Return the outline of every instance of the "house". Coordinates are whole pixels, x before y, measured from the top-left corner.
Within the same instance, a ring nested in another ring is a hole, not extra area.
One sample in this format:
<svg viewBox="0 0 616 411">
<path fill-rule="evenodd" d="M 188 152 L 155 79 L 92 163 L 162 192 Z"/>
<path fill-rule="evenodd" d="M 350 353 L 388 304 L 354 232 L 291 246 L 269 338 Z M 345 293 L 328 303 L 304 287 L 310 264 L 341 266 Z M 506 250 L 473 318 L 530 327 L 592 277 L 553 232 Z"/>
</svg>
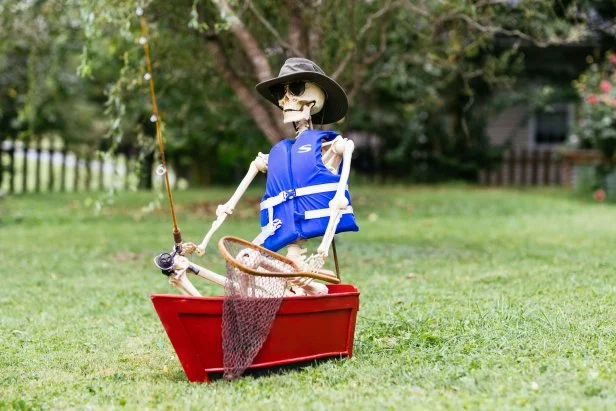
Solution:
<svg viewBox="0 0 616 411">
<path fill-rule="evenodd" d="M 497 108 L 488 121 L 485 131 L 492 146 L 502 148 L 504 153 L 500 167 L 482 172 L 480 178 L 481 183 L 491 185 L 554 185 L 579 186 L 586 183 L 593 166 L 600 157 L 596 152 L 577 153 L 569 148 L 575 141 L 576 109 L 579 99 L 572 83 L 596 58 L 600 58 L 611 45 L 597 36 L 585 42 L 540 48 L 528 43 L 519 48 L 524 57 L 524 68 L 513 90 L 499 90 L 493 93 L 488 103 Z M 498 40 L 500 48 L 510 47 L 513 39 L 503 38 Z"/>
</svg>

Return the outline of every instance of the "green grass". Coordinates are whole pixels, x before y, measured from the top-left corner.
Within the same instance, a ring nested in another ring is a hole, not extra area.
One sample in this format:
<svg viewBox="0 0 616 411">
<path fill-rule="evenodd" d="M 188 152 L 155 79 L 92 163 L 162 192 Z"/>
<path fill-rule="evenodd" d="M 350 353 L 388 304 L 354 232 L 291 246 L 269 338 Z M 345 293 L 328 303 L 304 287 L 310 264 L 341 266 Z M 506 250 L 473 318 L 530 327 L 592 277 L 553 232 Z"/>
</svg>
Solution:
<svg viewBox="0 0 616 411">
<path fill-rule="evenodd" d="M 150 193 L 123 193 L 96 217 L 85 195 L 24 196 L 0 200 L 0 408 L 257 409 L 374 409 L 443 408 L 614 409 L 616 405 L 616 206 L 580 201 L 561 191 L 536 190 L 518 191 L 477 189 L 470 187 L 404 188 L 355 187 L 353 200 L 361 232 L 340 235 L 337 241 L 344 281 L 355 283 L 362 293 L 353 359 L 324 362 L 298 371 L 206 385 L 188 383 L 148 297 L 151 292 L 174 292 L 151 263 L 153 255 L 171 246 L 171 225 L 164 201 L 162 210 L 146 213 L 140 209 L 156 197 Z M 232 189 L 176 192 L 179 223 L 186 240 L 199 241 L 210 224 L 216 204 L 230 195 Z M 256 204 L 260 192 L 252 190 L 221 232 L 251 239 L 258 231 Z M 220 259 L 211 246 L 201 263 L 223 272 Z M 193 281 L 205 295 L 220 294 L 218 287 L 197 279 Z"/>
</svg>

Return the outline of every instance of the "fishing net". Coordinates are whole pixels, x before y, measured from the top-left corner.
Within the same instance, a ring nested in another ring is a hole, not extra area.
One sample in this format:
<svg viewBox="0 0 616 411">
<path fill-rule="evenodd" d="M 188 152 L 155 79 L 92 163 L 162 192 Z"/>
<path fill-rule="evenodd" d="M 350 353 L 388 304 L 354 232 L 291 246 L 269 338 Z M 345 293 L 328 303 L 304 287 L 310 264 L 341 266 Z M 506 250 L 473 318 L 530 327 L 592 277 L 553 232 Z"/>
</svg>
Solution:
<svg viewBox="0 0 616 411">
<path fill-rule="evenodd" d="M 225 297 L 223 305 L 222 339 L 223 349 L 224 378 L 231 379 L 239 377 L 252 363 L 268 337 L 280 305 L 285 295 L 293 295 L 293 287 L 312 288 L 310 281 L 315 278 L 335 283 L 340 282 L 337 278 L 319 274 L 302 272 L 295 262 L 281 255 L 241 239 L 233 237 L 223 237 L 219 242 L 218 247 L 226 262 L 227 277 L 225 284 Z M 322 283 L 318 285 L 326 288 Z"/>
</svg>

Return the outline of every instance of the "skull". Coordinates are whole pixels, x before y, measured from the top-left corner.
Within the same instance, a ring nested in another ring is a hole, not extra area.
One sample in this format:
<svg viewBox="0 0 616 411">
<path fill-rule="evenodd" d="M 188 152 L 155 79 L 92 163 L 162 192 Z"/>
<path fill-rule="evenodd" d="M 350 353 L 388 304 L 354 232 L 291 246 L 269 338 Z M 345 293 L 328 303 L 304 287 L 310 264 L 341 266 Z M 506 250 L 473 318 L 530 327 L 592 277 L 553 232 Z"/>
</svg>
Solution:
<svg viewBox="0 0 616 411">
<path fill-rule="evenodd" d="M 302 120 L 310 120 L 311 116 L 321 111 L 325 101 L 325 94 L 323 90 L 313 82 L 294 82 L 284 85 L 284 94 L 278 101 L 278 105 L 283 111 L 283 119 L 284 123 L 296 122 Z"/>
</svg>

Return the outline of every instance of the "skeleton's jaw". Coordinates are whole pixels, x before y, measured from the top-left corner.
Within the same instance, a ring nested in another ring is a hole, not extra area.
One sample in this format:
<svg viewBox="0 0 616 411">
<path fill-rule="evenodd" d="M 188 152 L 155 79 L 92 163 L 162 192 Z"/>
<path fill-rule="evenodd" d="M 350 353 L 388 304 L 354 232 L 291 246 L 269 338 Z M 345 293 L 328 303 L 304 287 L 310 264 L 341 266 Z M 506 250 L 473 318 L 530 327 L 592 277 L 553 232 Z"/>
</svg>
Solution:
<svg viewBox="0 0 616 411">
<path fill-rule="evenodd" d="M 305 104 L 300 108 L 296 109 L 286 108 L 283 109 L 283 123 L 290 123 L 297 122 L 302 120 L 306 120 L 306 121 L 310 120 L 311 114 L 310 115 L 311 108 L 314 104 L 314 101 L 309 104 Z"/>
</svg>

